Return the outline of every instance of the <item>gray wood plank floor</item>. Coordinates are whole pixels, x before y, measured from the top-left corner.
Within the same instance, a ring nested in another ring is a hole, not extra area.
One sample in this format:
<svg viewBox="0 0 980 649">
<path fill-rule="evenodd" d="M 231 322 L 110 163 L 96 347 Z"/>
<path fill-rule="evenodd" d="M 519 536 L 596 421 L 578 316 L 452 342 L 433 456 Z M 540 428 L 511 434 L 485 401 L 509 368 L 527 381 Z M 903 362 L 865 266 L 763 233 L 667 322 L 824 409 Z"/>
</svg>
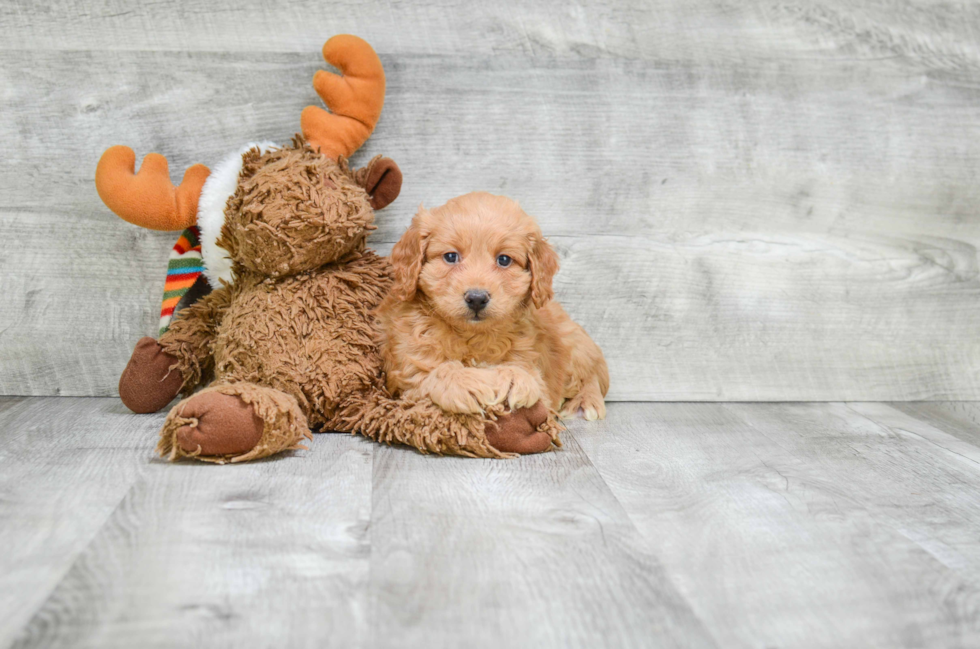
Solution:
<svg viewBox="0 0 980 649">
<path fill-rule="evenodd" d="M 605 423 L 573 422 L 561 451 L 508 462 L 428 457 L 342 435 L 318 435 L 309 451 L 242 466 L 173 465 L 154 459 L 150 452 L 161 416 L 133 416 L 112 398 L 7 398 L 0 398 L 0 576 L 0 647 L 284 647 L 522 647 L 669 646 L 720 647 L 966 647 L 980 644 L 980 441 L 977 403 L 612 404 Z"/>
</svg>

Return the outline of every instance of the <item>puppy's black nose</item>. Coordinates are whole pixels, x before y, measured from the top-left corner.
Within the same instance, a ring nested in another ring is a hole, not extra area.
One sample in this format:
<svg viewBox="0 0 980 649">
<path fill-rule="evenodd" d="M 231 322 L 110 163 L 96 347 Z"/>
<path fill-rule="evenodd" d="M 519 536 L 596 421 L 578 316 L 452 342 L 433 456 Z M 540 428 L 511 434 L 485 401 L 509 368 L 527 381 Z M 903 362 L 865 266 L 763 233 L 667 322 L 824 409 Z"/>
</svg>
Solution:
<svg viewBox="0 0 980 649">
<path fill-rule="evenodd" d="M 486 307 L 490 301 L 490 296 L 487 290 L 470 289 L 464 295 L 464 300 L 469 308 L 475 312 L 473 313 L 478 313 Z"/>
</svg>

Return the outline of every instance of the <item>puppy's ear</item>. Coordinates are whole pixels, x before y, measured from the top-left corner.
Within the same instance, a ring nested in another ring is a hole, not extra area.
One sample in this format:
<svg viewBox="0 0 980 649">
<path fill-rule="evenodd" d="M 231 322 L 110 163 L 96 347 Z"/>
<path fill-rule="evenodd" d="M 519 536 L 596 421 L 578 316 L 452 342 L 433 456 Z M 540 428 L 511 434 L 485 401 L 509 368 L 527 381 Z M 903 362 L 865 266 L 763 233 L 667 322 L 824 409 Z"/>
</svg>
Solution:
<svg viewBox="0 0 980 649">
<path fill-rule="evenodd" d="M 402 181 L 402 174 L 398 166 L 392 159 L 376 156 L 363 168 L 353 172 L 354 180 L 365 189 L 369 196 L 369 201 L 373 209 L 379 210 L 385 207 L 395 200 L 400 192 Z"/>
<path fill-rule="evenodd" d="M 540 308 L 553 298 L 553 278 L 559 267 L 559 259 L 553 247 L 543 238 L 538 238 L 528 258 L 528 267 L 532 275 L 531 284 L 531 299 L 536 308 Z"/>
<path fill-rule="evenodd" d="M 390 293 L 398 299 L 408 301 L 415 297 L 419 276 L 425 257 L 425 238 L 422 231 L 421 222 L 421 217 L 425 209 L 420 205 L 419 212 L 414 218 L 410 227 L 393 247 L 390 257 L 396 279 Z"/>
</svg>

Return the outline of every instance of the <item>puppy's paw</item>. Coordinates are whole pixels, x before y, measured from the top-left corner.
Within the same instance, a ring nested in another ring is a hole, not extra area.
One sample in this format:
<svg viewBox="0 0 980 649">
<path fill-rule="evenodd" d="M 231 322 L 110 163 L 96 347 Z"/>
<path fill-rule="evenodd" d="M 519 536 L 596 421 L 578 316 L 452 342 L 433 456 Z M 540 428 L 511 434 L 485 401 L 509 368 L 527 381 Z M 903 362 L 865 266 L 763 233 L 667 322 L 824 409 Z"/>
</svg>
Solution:
<svg viewBox="0 0 980 649">
<path fill-rule="evenodd" d="M 606 418 L 606 409 L 603 398 L 599 395 L 584 391 L 573 398 L 566 401 L 562 406 L 559 415 L 563 419 L 572 419 L 578 416 L 581 416 L 588 421 L 592 421 Z"/>
<path fill-rule="evenodd" d="M 458 386 L 447 386 L 440 390 L 431 392 L 429 396 L 434 403 L 444 410 L 451 412 L 463 414 L 478 414 L 482 413 L 484 408 L 479 398 L 468 390 Z"/>
<path fill-rule="evenodd" d="M 469 388 L 471 395 L 485 408 L 503 404 L 507 398 L 509 383 L 474 381 Z"/>
<path fill-rule="evenodd" d="M 507 385 L 506 392 L 507 403 L 511 410 L 516 410 L 532 406 L 541 400 L 542 394 L 540 382 L 527 372 L 520 369 L 507 368 L 501 370 L 502 378 Z"/>
<path fill-rule="evenodd" d="M 488 407 L 502 404 L 506 396 L 506 389 L 502 393 L 497 385 L 459 374 L 449 380 L 433 380 L 421 391 L 429 396 L 434 403 L 446 411 L 464 414 L 481 414 Z"/>
<path fill-rule="evenodd" d="M 508 375 L 502 376 L 496 370 L 486 369 L 480 369 L 473 372 L 459 373 L 454 377 L 448 390 L 453 396 L 458 406 L 467 408 L 467 410 L 457 410 L 457 412 L 478 413 L 488 408 L 506 403 L 511 383 Z"/>
</svg>

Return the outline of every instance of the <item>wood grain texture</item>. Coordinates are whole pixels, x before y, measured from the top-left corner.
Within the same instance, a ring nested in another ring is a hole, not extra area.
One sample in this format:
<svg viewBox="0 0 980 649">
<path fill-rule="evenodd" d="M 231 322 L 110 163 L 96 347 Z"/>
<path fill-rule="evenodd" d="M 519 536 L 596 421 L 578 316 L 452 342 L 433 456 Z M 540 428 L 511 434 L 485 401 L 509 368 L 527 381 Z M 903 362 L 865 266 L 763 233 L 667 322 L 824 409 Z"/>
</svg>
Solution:
<svg viewBox="0 0 980 649">
<path fill-rule="evenodd" d="M 940 429 L 944 432 L 972 445 L 980 447 L 980 403 L 972 402 L 916 402 L 912 403 L 890 403 L 892 407 L 935 427 Z"/>
<path fill-rule="evenodd" d="M 980 448 L 964 456 L 957 439 L 882 404 L 618 404 L 600 426 L 574 425 L 572 433 L 635 524 L 646 536 L 666 571 L 721 646 L 923 646 L 966 647 L 980 643 L 980 614 L 977 609 L 980 562 Z"/>
<path fill-rule="evenodd" d="M 372 647 L 544 647 L 713 646 L 713 641 L 665 575 L 655 556 L 647 553 L 637 531 L 574 440 L 561 451 L 507 462 L 425 457 L 398 449 L 378 449 L 375 459 L 371 541 Z"/>
<path fill-rule="evenodd" d="M 0 615 L 0 647 L 336 646 L 341 647 L 973 647 L 980 642 L 980 447 L 946 431 L 950 426 L 879 403 L 741 404 L 612 404 L 603 423 L 574 422 L 559 452 L 507 461 L 438 458 L 340 435 L 316 435 L 310 451 L 245 465 L 167 464 L 150 454 L 161 417 L 127 415 L 115 399 L 0 398 Z M 967 429 L 968 417 L 956 416 L 958 429 Z M 960 404 L 941 405 L 962 414 Z"/>
<path fill-rule="evenodd" d="M 376 247 L 385 252 L 402 232 L 419 202 L 435 204 L 474 188 L 510 194 L 536 215 L 562 254 L 557 295 L 605 349 L 612 369 L 612 400 L 903 400 L 980 398 L 980 283 L 977 264 L 980 146 L 978 8 L 921 2 L 663 3 L 521 3 L 509 1 L 476 7 L 462 2 L 250 5 L 120 4 L 93 10 L 88 3 L 62 2 L 43 11 L 26 2 L 0 8 L 0 25 L 13 35 L 0 46 L 0 135 L 8 144 L 0 184 L 0 393 L 110 395 L 135 340 L 153 332 L 170 236 L 140 231 L 110 215 L 95 195 L 91 174 L 103 148 L 119 143 L 168 155 L 175 178 L 191 162 L 212 163 L 251 138 L 284 141 L 297 129 L 299 111 L 315 99 L 309 85 L 326 32 L 356 31 L 377 45 L 390 78 L 385 115 L 357 162 L 381 152 L 398 160 L 407 178 L 401 199 L 380 215 Z"/>
<path fill-rule="evenodd" d="M 336 33 L 355 33 L 367 38 L 379 51 L 435 55 L 520 53 L 541 56 L 589 57 L 614 56 L 633 59 L 674 60 L 780 59 L 814 52 L 852 58 L 913 55 L 949 69 L 965 68 L 977 61 L 976 39 L 980 10 L 973 5 L 900 0 L 850 2 L 842 0 L 768 2 L 755 0 L 732 3 L 721 0 L 598 1 L 514 0 L 480 4 L 457 0 L 410 2 L 399 0 L 334 1 L 292 0 L 271 5 L 261 0 L 218 0 L 188 7 L 186 0 L 164 0 L 152 3 L 118 1 L 97 5 L 81 0 L 59 0 L 40 8 L 29 0 L 12 0 L 0 7 L 0 25 L 7 35 L 0 48 L 15 50 L 115 50 L 316 52 L 326 37 Z"/>
<path fill-rule="evenodd" d="M 34 399 L 0 398 L 0 545 L 5 549 L 0 555 L 0 647 L 7 647 L 61 580 L 145 470 L 157 429 L 162 425 L 162 416 L 137 417 L 128 412 L 117 399 L 76 399 L 56 398 Z"/>
<path fill-rule="evenodd" d="M 364 439 L 343 435 L 318 435 L 313 453 L 278 456 L 272 460 L 218 468 L 198 463 L 170 464 L 150 457 L 153 435 L 141 437 L 140 450 L 128 456 L 141 464 L 141 474 L 98 522 L 98 534 L 79 537 L 86 550 L 69 558 L 57 582 L 19 631 L 12 647 L 240 647 L 244 646 L 339 647 L 363 646 L 366 633 L 368 561 L 367 531 L 371 507 L 371 459 L 375 446 Z M 78 458 L 74 466 L 114 468 L 111 458 Z M 90 421 L 106 420 L 96 410 L 74 409 Z M 51 557 L 25 550 L 25 554 L 44 568 Z M 49 484 L 49 477 L 38 476 L 23 487 Z M 9 531 L 11 538 L 23 541 L 25 530 Z M 60 513 L 68 519 L 85 516 L 77 511 Z M 158 428 L 161 417 L 148 417 Z M 50 524 L 56 523 L 39 512 L 38 516 Z"/>
</svg>

